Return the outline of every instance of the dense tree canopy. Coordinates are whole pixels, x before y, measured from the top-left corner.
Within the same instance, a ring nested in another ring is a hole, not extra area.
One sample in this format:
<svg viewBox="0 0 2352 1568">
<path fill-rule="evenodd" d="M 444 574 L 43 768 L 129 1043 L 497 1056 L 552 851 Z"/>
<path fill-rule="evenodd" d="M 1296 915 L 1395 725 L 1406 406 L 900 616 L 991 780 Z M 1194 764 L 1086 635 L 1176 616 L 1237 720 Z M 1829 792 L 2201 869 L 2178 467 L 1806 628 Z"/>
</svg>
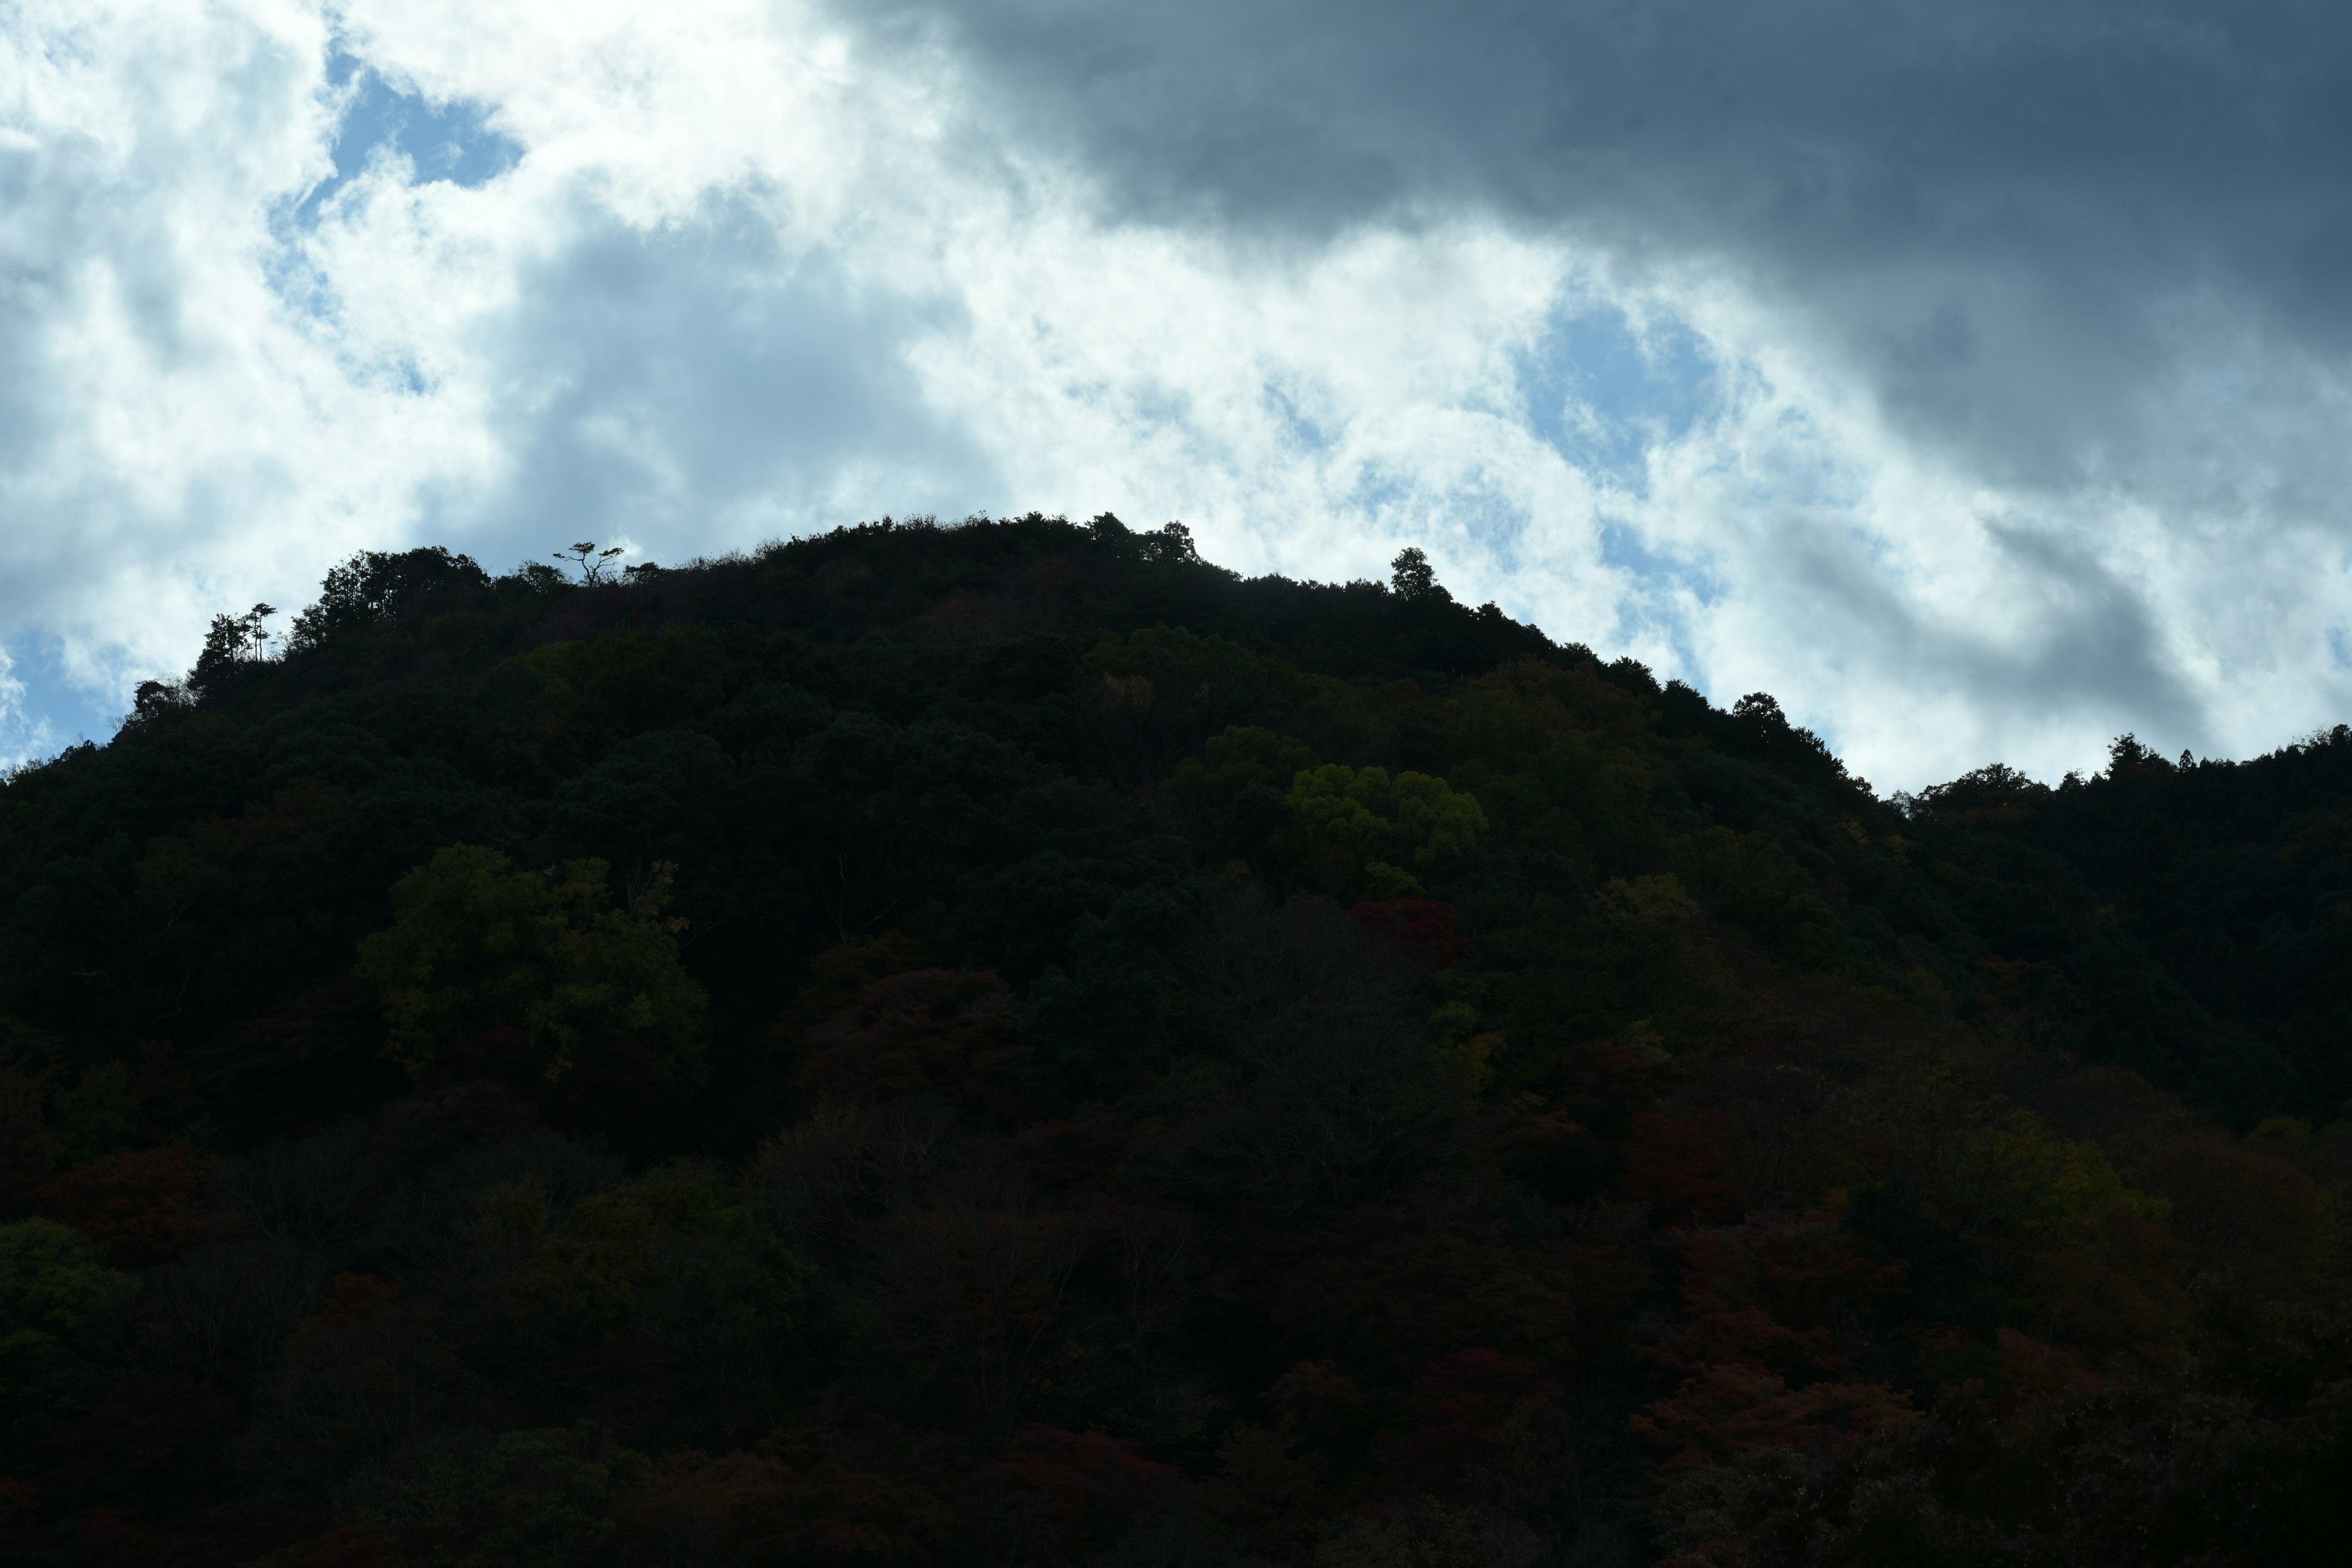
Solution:
<svg viewBox="0 0 2352 1568">
<path fill-rule="evenodd" d="M 2164 759 L 2126 735 L 2100 775 L 2047 787 L 2000 765 L 1886 801 L 1760 692 L 1730 707 L 1451 597 L 1411 550 L 1388 584 L 1244 580 L 1201 560 L 1185 531 L 1036 518 L 869 524 L 719 561 L 612 574 L 593 544 L 499 577 L 443 549 L 356 556 L 276 638 L 268 605 L 221 618 L 186 681 L 147 685 L 118 737 L 16 773 L 0 795 L 0 1552 L 25 1563 L 1528 1564 L 2270 1563 L 2329 1557 L 2352 1524 L 2352 1329 L 2342 1199 L 2352 1172 L 2352 731 L 2242 763 Z"/>
</svg>

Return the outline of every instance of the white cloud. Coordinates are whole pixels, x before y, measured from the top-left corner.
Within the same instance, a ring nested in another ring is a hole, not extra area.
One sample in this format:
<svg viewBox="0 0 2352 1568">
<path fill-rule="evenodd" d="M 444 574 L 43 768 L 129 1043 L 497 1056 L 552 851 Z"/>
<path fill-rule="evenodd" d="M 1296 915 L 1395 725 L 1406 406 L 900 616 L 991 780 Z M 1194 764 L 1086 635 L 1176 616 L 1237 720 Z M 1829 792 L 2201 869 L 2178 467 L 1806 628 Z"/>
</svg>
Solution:
<svg viewBox="0 0 2352 1568">
<path fill-rule="evenodd" d="M 1839 348 L 1724 265 L 1612 253 L 1572 231 L 1454 211 L 1362 220 L 1303 244 L 1110 215 L 1109 196 L 1077 163 L 976 119 L 961 61 L 935 37 L 879 55 L 841 26 L 794 5 L 244 4 L 20 5 L 0 30 L 0 640 L 57 639 L 59 677 L 116 701 L 137 676 L 184 667 L 210 612 L 263 598 L 290 607 L 351 549 L 436 540 L 501 565 L 593 531 L 669 559 L 893 510 L 1113 510 L 1143 525 L 1181 516 L 1228 564 L 1328 578 L 1379 574 L 1402 542 L 1424 542 L 1456 592 L 1696 681 L 1722 700 L 1760 686 L 1836 739 L 1881 786 L 1918 784 L 2000 755 L 2047 771 L 2090 762 L 2114 729 L 2221 752 L 2267 746 L 2341 710 L 2348 674 L 2324 651 L 2347 617 L 2344 552 L 2296 467 L 2315 431 L 2346 411 L 2340 366 L 2255 343 L 2214 303 L 2180 313 L 2199 372 L 2148 383 L 2147 418 L 2191 418 L 2240 399 L 2304 425 L 2273 429 L 2270 472 L 2225 432 L 2168 458 L 2202 483 L 2198 517 L 2161 511 L 2143 474 L 2053 497 L 1926 439 Z M 337 147 L 388 94 L 410 94 L 436 137 L 501 138 L 515 153 L 465 185 L 408 143 Z M 0 754 L 49 745 L 37 700 L 0 683 Z"/>
</svg>

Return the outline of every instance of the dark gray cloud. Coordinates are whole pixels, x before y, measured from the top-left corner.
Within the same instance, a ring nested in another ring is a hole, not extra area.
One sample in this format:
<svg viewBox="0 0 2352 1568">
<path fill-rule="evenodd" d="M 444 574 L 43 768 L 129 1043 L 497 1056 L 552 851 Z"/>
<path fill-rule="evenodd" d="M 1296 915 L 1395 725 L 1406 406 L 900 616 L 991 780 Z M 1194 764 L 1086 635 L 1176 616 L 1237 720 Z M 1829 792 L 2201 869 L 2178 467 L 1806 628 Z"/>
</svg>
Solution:
<svg viewBox="0 0 2352 1568">
<path fill-rule="evenodd" d="M 2144 395 L 2184 352 L 2181 300 L 2221 299 L 2298 342 L 2341 353 L 2352 322 L 2352 7 L 2310 0 L 1979 0 L 1864 5 L 1839 0 L 1574 0 L 1532 6 L 1517 0 L 1202 0 L 1182 6 L 1106 6 L 1079 0 L 961 0 L 842 8 L 875 39 L 944 41 L 969 62 L 997 115 L 1079 155 L 1123 216 L 1305 237 L 1424 212 L 1478 208 L 1579 231 L 1630 258 L 1704 258 L 1734 267 L 1747 285 L 1805 312 L 1918 436 L 1955 444 L 1997 482 L 2064 487 L 2129 458 L 2174 412 Z"/>
</svg>

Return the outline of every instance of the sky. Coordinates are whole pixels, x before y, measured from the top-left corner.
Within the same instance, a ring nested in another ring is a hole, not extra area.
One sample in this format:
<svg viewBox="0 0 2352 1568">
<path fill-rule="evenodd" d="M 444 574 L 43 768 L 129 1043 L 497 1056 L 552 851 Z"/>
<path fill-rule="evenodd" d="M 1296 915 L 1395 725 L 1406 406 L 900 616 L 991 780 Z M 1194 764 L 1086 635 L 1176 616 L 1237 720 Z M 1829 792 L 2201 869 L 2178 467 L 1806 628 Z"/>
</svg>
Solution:
<svg viewBox="0 0 2352 1568">
<path fill-rule="evenodd" d="M 1055 0 L 667 0 L 660 6 L 584 0 L 0 0 L 0 763 L 110 736 L 137 680 L 185 669 L 213 614 L 266 601 L 290 614 L 353 551 L 443 542 L 501 571 L 588 538 L 668 564 L 881 516 L 1115 512 L 1137 527 L 1181 519 L 1211 558 L 1247 574 L 1378 579 L 1401 546 L 1423 546 L 1452 592 L 1731 700 L 1768 689 L 1885 793 L 2001 760 L 2043 777 L 2096 766 L 2123 731 L 2172 755 L 2250 756 L 2352 717 L 2352 10 L 2338 0 L 1193 0 L 1182 7 Z"/>
</svg>

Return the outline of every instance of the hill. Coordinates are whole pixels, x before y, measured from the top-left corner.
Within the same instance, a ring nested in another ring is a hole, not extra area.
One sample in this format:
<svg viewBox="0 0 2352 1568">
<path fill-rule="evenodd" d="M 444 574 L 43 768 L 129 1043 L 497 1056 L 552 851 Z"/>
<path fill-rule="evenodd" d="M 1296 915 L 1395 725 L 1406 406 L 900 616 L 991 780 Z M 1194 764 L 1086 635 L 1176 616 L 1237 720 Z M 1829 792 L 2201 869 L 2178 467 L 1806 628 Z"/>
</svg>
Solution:
<svg viewBox="0 0 2352 1568">
<path fill-rule="evenodd" d="M 121 1563 L 2273 1562 L 2326 1551 L 2352 1492 L 2342 1193 L 2351 1176 L 2352 731 L 2243 763 L 2167 762 L 2124 736 L 2102 776 L 2047 788 L 2001 767 L 1885 801 L 1760 692 L 1731 707 L 1451 597 L 1410 552 L 1390 584 L 1244 580 L 1199 559 L 1184 531 L 1040 519 L 878 523 L 676 570 L 488 573 L 446 550 L 363 555 L 337 569 L 273 652 L 263 614 L 222 617 L 186 681 L 147 685 L 118 737 L 14 774 L 0 797 L 0 1489 L 11 1561 Z"/>
</svg>

